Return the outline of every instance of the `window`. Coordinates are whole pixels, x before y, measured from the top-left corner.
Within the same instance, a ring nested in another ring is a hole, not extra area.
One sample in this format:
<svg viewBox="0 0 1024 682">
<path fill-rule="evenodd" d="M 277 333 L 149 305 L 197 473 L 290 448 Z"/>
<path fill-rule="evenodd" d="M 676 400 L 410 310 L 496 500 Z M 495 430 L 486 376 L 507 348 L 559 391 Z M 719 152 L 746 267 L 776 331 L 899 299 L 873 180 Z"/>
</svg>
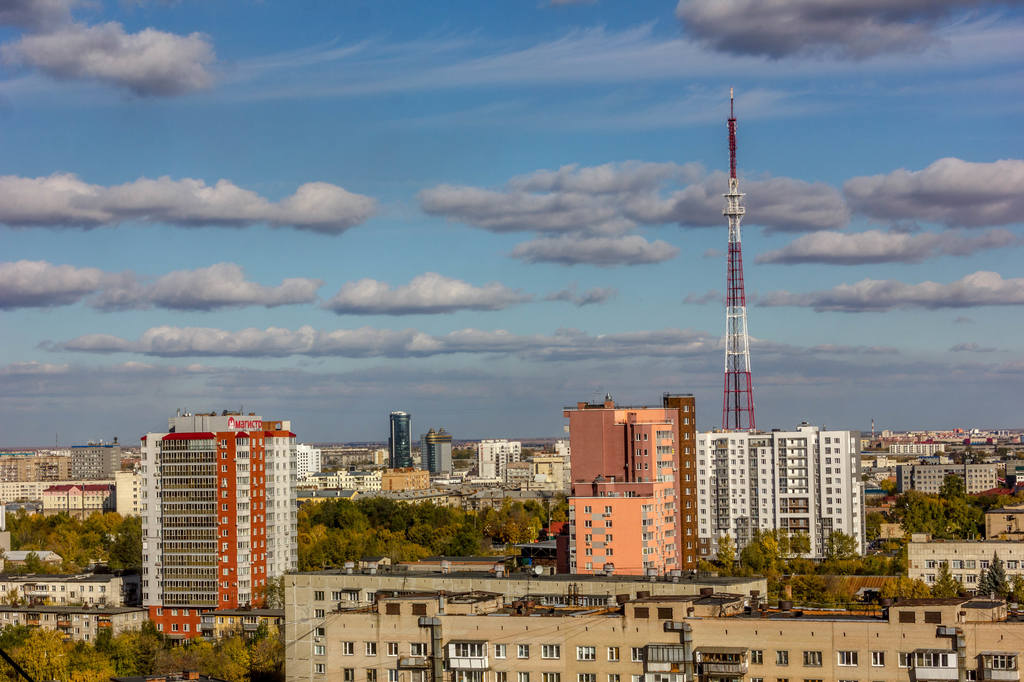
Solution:
<svg viewBox="0 0 1024 682">
<path fill-rule="evenodd" d="M 924 622 L 932 624 L 942 624 L 942 615 L 940 611 L 924 611 Z"/>
<path fill-rule="evenodd" d="M 478 642 L 456 642 L 452 644 L 455 657 L 465 658 L 469 657 L 478 658 L 485 656 L 484 643 Z"/>
<path fill-rule="evenodd" d="M 644 652 L 642 647 L 631 647 L 631 662 L 644 662 Z"/>
<path fill-rule="evenodd" d="M 326 668 L 325 664 L 315 664 L 314 667 L 314 672 L 317 674 L 325 674 L 326 670 Z"/>
<path fill-rule="evenodd" d="M 619 647 L 607 647 L 607 660 L 611 662 L 616 662 L 620 660 L 620 654 Z"/>
<path fill-rule="evenodd" d="M 576 656 L 578 661 L 596 661 L 596 647 L 590 646 L 577 646 L 576 651 Z"/>
<path fill-rule="evenodd" d="M 388 672 L 388 682 L 399 682 L 399 670 L 395 669 L 390 669 L 386 672 Z"/>
<path fill-rule="evenodd" d="M 385 606 L 385 611 L 386 615 L 401 615 L 401 604 L 397 603 L 387 603 Z"/>
<path fill-rule="evenodd" d="M 542 682 L 560 682 L 560 673 L 556 672 L 545 672 L 542 676 Z"/>
<path fill-rule="evenodd" d="M 837 654 L 839 666 L 858 666 L 858 653 L 855 651 L 838 651 Z"/>
<path fill-rule="evenodd" d="M 788 650 L 776 650 L 776 665 L 789 665 L 789 654 Z"/>
<path fill-rule="evenodd" d="M 885 665 L 885 651 L 872 651 L 872 660 L 871 665 L 874 667 L 881 667 Z"/>
<path fill-rule="evenodd" d="M 325 645 L 314 645 L 314 655 L 322 656 L 326 654 L 326 649 Z"/>
<path fill-rule="evenodd" d="M 494 657 L 502 659 L 506 658 L 506 652 L 507 646 L 504 644 L 494 644 Z"/>
<path fill-rule="evenodd" d="M 608 674 L 607 677 L 607 682 L 620 682 L 620 675 L 618 674 Z"/>
<path fill-rule="evenodd" d="M 324 618 L 325 616 L 325 610 L 323 609 L 315 609 L 314 612 L 314 617 L 320 619 Z"/>
<path fill-rule="evenodd" d="M 344 668 L 343 671 L 343 682 L 355 682 L 355 670 L 352 668 Z"/>
<path fill-rule="evenodd" d="M 529 658 L 530 654 L 530 646 L 527 644 L 517 644 L 517 658 L 524 659 Z"/>
<path fill-rule="evenodd" d="M 324 591 L 315 591 L 314 594 L 314 600 L 317 601 L 323 601 L 325 597 L 325 595 Z"/>
<path fill-rule="evenodd" d="M 822 651 L 803 651 L 803 665 L 813 667 L 821 667 L 822 663 Z"/>
<path fill-rule="evenodd" d="M 916 613 L 912 611 L 900 611 L 898 619 L 899 623 L 916 623 Z"/>
<path fill-rule="evenodd" d="M 343 641 L 342 644 L 342 651 L 343 655 L 349 656 L 354 655 L 354 642 L 350 641 Z"/>
<path fill-rule="evenodd" d="M 316 628 L 315 629 L 315 635 L 321 637 L 325 636 L 327 630 L 323 627 L 318 627 Z"/>
<path fill-rule="evenodd" d="M 517 677 L 517 682 L 530 682 L 529 672 L 518 672 Z"/>
<path fill-rule="evenodd" d="M 560 645 L 556 644 L 544 644 L 542 647 L 542 659 L 560 659 Z"/>
<path fill-rule="evenodd" d="M 399 642 L 386 642 L 387 650 L 387 655 L 393 657 L 397 657 L 399 654 Z"/>
<path fill-rule="evenodd" d="M 377 656 L 377 646 L 376 642 L 365 642 L 365 655 L 370 656 Z"/>
<path fill-rule="evenodd" d="M 949 660 L 950 654 L 937 652 L 918 652 L 915 656 L 914 664 L 915 668 L 926 667 L 949 667 Z"/>
<path fill-rule="evenodd" d="M 1007 654 L 993 654 L 990 658 L 989 668 L 993 670 L 1016 670 L 1017 668 L 1015 655 Z"/>
<path fill-rule="evenodd" d="M 577 682 L 597 682 L 597 677 L 596 673 L 577 673 Z"/>
<path fill-rule="evenodd" d="M 366 682 L 377 682 L 377 670 L 373 668 L 367 668 L 366 671 L 366 676 L 365 678 Z"/>
<path fill-rule="evenodd" d="M 410 654 L 413 656 L 425 656 L 427 652 L 427 647 L 426 643 L 420 642 L 414 642 L 410 644 Z"/>
<path fill-rule="evenodd" d="M 911 664 L 911 660 L 912 654 L 905 652 L 898 652 L 898 668 L 909 668 Z"/>
<path fill-rule="evenodd" d="M 495 674 L 495 682 L 508 682 L 507 672 L 501 671 L 496 671 Z"/>
<path fill-rule="evenodd" d="M 759 665 L 763 664 L 763 650 L 751 650 L 750 655 L 750 659 L 751 664 L 755 664 Z"/>
</svg>

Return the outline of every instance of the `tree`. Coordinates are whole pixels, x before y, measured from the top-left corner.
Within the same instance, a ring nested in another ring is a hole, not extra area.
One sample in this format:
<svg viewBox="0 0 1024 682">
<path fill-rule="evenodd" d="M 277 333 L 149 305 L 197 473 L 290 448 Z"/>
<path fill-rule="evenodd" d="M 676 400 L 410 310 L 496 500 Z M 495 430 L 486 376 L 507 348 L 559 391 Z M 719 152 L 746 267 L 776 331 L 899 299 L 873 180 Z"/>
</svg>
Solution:
<svg viewBox="0 0 1024 682">
<path fill-rule="evenodd" d="M 716 556 L 718 565 L 723 569 L 730 572 L 733 568 L 736 557 L 736 544 L 728 533 L 727 534 L 718 536 L 717 541 L 717 549 Z"/>
<path fill-rule="evenodd" d="M 273 609 L 279 609 L 284 608 L 285 595 L 284 576 L 268 579 L 263 587 L 263 591 L 262 595 L 264 608 Z"/>
<path fill-rule="evenodd" d="M 984 595 L 993 595 L 1000 598 L 1004 597 L 1009 593 L 1010 589 L 1004 567 L 1002 562 L 994 552 L 993 558 L 988 569 L 982 569 L 978 584 L 977 593 Z"/>
<path fill-rule="evenodd" d="M 109 552 L 109 563 L 111 568 L 115 570 L 141 568 L 142 558 L 142 542 L 141 519 L 137 517 L 128 517 L 119 525 Z"/>
<path fill-rule="evenodd" d="M 893 580 L 886 582 L 881 591 L 882 598 L 928 598 L 931 594 L 928 585 L 919 579 L 911 579 L 905 576 L 898 576 Z"/>
<path fill-rule="evenodd" d="M 879 539 L 881 532 L 881 525 L 885 522 L 885 518 L 883 514 L 878 512 L 869 512 L 865 518 L 865 534 L 867 540 L 872 541 Z"/>
<path fill-rule="evenodd" d="M 940 498 L 947 501 L 962 499 L 966 496 L 966 488 L 964 478 L 955 474 L 947 474 L 944 478 L 939 494 Z"/>
<path fill-rule="evenodd" d="M 29 676 L 36 680 L 67 680 L 69 673 L 69 656 L 60 633 L 42 628 L 33 628 L 22 644 L 13 650 L 10 655 L 25 671 Z M 8 679 L 18 679 L 11 671 L 7 671 Z"/>
<path fill-rule="evenodd" d="M 962 589 L 962 585 L 951 575 L 948 561 L 943 561 L 939 567 L 937 576 L 935 582 L 932 586 L 931 591 L 933 597 L 942 598 L 950 598 L 958 596 Z"/>
<path fill-rule="evenodd" d="M 826 561 L 839 561 L 856 558 L 858 555 L 856 547 L 856 539 L 840 531 L 832 531 L 826 539 L 824 554 Z"/>
<path fill-rule="evenodd" d="M 1009 597 L 1015 603 L 1020 604 L 1024 603 L 1024 577 L 1018 575 L 1014 575 L 1011 580 L 1010 587 L 1011 591 Z"/>
</svg>

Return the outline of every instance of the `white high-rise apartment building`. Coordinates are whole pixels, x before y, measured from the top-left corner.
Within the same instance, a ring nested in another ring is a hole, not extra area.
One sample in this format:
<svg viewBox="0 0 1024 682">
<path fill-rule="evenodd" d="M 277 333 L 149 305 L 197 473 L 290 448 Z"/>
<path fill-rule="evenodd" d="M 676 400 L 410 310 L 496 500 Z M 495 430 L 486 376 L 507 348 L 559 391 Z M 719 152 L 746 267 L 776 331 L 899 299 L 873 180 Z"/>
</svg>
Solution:
<svg viewBox="0 0 1024 682">
<path fill-rule="evenodd" d="M 506 465 L 510 462 L 520 462 L 522 447 L 521 442 L 504 439 L 481 440 L 478 445 L 478 477 L 483 478 L 495 478 L 504 479 Z"/>
<path fill-rule="evenodd" d="M 307 444 L 298 444 L 295 451 L 296 455 L 296 476 L 298 480 L 302 480 L 312 474 L 320 472 L 322 468 L 322 457 L 320 449 Z"/>
<path fill-rule="evenodd" d="M 158 630 L 173 638 L 198 637 L 202 612 L 258 604 L 269 580 L 297 567 L 295 436 L 288 421 L 269 420 L 250 414 L 181 414 L 168 420 L 167 432 L 150 432 L 141 438 L 143 484 L 140 504 L 143 523 L 142 600 Z"/>
<path fill-rule="evenodd" d="M 810 557 L 823 557 L 827 536 L 836 530 L 855 538 L 858 552 L 864 552 L 864 502 L 857 432 L 825 430 L 802 423 L 796 430 L 764 432 L 725 431 L 697 433 L 698 533 L 702 554 L 706 559 L 714 555 L 718 536 L 729 534 L 740 550 L 751 540 L 755 531 L 787 530 L 791 533 L 806 533 L 810 540 Z"/>
</svg>

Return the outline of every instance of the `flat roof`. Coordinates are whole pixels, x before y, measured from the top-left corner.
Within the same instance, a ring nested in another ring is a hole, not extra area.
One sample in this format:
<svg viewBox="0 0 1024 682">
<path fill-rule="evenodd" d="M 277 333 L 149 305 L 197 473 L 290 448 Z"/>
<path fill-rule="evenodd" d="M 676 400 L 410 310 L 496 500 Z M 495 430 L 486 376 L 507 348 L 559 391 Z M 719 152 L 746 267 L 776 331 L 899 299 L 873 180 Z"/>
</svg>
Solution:
<svg viewBox="0 0 1024 682">
<path fill-rule="evenodd" d="M 498 576 L 489 571 L 453 571 L 445 574 L 439 570 L 404 570 L 405 564 L 396 564 L 389 570 L 378 570 L 374 578 L 388 577 L 405 580 L 411 577 L 442 577 L 446 579 L 462 578 L 506 580 L 520 579 L 535 582 L 601 582 L 663 584 L 676 584 L 672 577 L 658 576 L 654 582 L 649 577 L 636 575 L 560 574 L 537 576 L 528 572 L 519 573 L 513 572 Z M 764 581 L 764 577 L 747 577 L 725 576 L 699 577 L 692 574 L 684 574 L 678 578 L 678 584 L 713 585 L 724 586 L 748 584 L 755 581 Z M 307 575 L 370 576 L 358 570 L 348 575 L 344 568 L 297 572 L 287 574 L 298 576 Z M 445 557 L 436 557 L 423 560 L 432 562 L 441 559 L 457 562 L 459 558 Z M 502 561 L 502 557 L 486 557 L 490 562 L 497 563 Z"/>
<path fill-rule="evenodd" d="M 20 606 L 0 605 L 0 611 L 5 612 L 38 613 L 71 613 L 82 614 L 115 615 L 135 612 L 148 613 L 147 609 L 143 607 L 111 606 L 107 607 L 101 606 Z"/>
</svg>

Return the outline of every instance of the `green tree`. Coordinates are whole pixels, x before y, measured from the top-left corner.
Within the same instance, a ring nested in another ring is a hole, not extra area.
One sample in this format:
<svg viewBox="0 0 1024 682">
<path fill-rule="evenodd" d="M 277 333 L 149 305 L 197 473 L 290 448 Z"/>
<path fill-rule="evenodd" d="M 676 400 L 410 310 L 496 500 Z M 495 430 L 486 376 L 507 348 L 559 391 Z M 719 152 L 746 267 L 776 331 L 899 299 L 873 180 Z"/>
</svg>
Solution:
<svg viewBox="0 0 1024 682">
<path fill-rule="evenodd" d="M 127 517 L 118 527 L 109 552 L 109 563 L 111 568 L 115 570 L 130 569 L 140 569 L 142 564 L 142 542 L 141 519 L 137 517 Z"/>
<path fill-rule="evenodd" d="M 840 531 L 832 531 L 828 536 L 825 543 L 824 554 L 826 561 L 841 561 L 856 558 L 858 555 L 856 547 L 856 539 Z"/>
<path fill-rule="evenodd" d="M 1009 593 L 1010 588 L 1002 561 L 1001 561 L 994 552 L 992 561 L 987 569 L 982 569 L 978 584 L 977 593 L 984 595 L 993 595 L 999 598 L 1005 597 Z"/>
<path fill-rule="evenodd" d="M 963 499 L 966 495 L 966 488 L 964 478 L 955 474 L 949 474 L 944 477 L 939 493 L 940 498 L 947 501 Z"/>
<path fill-rule="evenodd" d="M 865 517 L 865 533 L 867 541 L 873 541 L 879 539 L 881 532 L 881 526 L 885 521 L 885 517 L 882 513 L 876 512 L 869 512 Z"/>
<path fill-rule="evenodd" d="M 735 563 L 736 555 L 736 544 L 729 534 L 717 536 L 717 544 L 716 561 L 720 568 L 727 572 L 731 572 Z"/>
<path fill-rule="evenodd" d="M 936 579 L 931 588 L 932 597 L 943 598 L 950 598 L 958 596 L 962 590 L 962 585 L 952 575 L 947 561 L 943 561 L 939 567 Z"/>
<path fill-rule="evenodd" d="M 927 584 L 918 579 L 911 579 L 905 576 L 897 576 L 894 580 L 888 581 L 883 587 L 880 595 L 884 598 L 926 598 L 932 595 Z"/>
<path fill-rule="evenodd" d="M 1024 577 L 1018 575 L 1014 575 L 1011 580 L 1010 585 L 1010 599 L 1015 603 L 1020 604 L 1024 603 Z"/>
<path fill-rule="evenodd" d="M 21 645 L 10 652 L 11 657 L 35 680 L 65 680 L 69 677 L 70 667 L 69 656 L 61 635 L 57 631 L 40 628 L 33 628 Z M 19 679 L 13 670 L 5 670 L 8 680 Z"/>
</svg>

